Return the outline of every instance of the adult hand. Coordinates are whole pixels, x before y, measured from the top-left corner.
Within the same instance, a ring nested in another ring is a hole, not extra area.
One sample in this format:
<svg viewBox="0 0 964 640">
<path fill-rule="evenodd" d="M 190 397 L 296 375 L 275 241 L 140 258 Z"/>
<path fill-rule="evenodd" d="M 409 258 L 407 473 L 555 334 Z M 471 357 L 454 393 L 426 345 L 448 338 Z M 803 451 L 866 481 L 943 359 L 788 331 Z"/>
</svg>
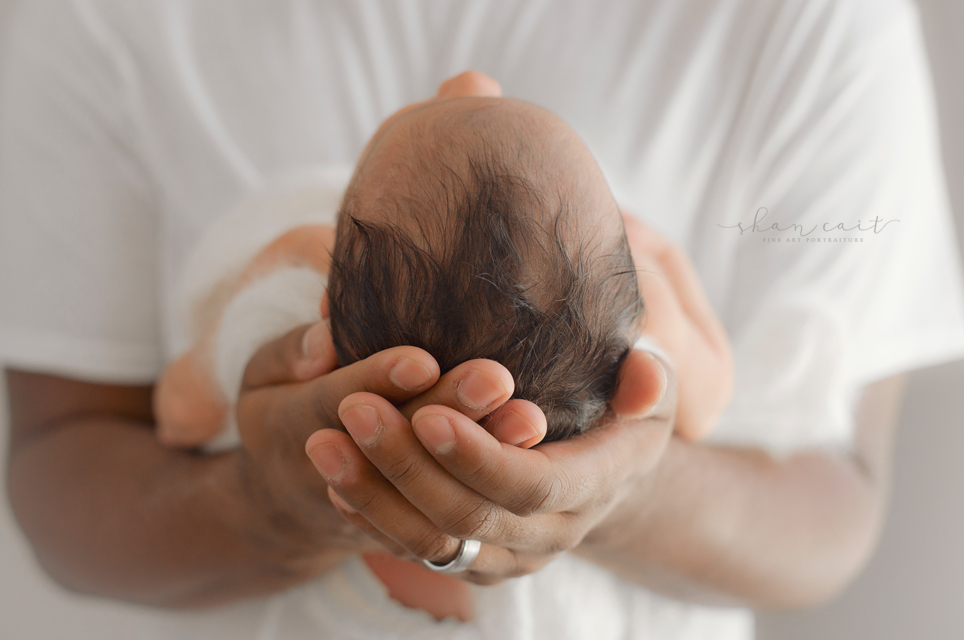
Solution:
<svg viewBox="0 0 964 640">
<path fill-rule="evenodd" d="M 327 487 L 305 455 L 305 443 L 314 431 L 333 433 L 342 428 L 338 408 L 344 397 L 363 392 L 376 395 L 389 405 L 403 402 L 411 412 L 421 404 L 444 404 L 468 415 L 500 417 L 499 409 L 515 409 L 514 415 L 531 415 L 534 406 L 515 400 L 502 407 L 512 392 L 511 377 L 502 366 L 490 361 L 469 361 L 440 377 L 438 364 L 426 351 L 412 347 L 397 347 L 336 370 L 336 361 L 327 322 L 300 328 L 262 347 L 247 365 L 237 406 L 237 417 L 242 443 L 237 459 L 248 497 L 265 515 L 262 529 L 251 534 L 276 538 L 283 535 L 293 557 L 309 558 L 320 548 L 359 552 L 382 548 L 343 521 L 331 508 L 326 493 Z M 522 442 L 543 437 L 545 426 L 534 416 L 534 430 L 518 432 L 510 419 L 508 428 L 496 425 L 498 432 Z"/>
<path fill-rule="evenodd" d="M 335 543 L 355 552 L 369 550 L 373 543 L 349 526 L 329 508 L 324 484 L 304 455 L 305 439 L 316 430 L 341 428 L 337 410 L 339 402 L 348 394 L 361 391 L 373 392 L 391 403 L 406 403 L 408 413 L 427 403 L 438 403 L 477 417 L 489 415 L 489 428 L 502 441 L 523 447 L 532 446 L 545 435 L 545 422 L 537 408 L 521 401 L 506 402 L 512 393 L 512 378 L 500 364 L 483 361 L 467 362 L 440 378 L 436 361 L 423 351 L 409 347 L 391 349 L 336 371 L 336 361 L 326 323 L 311 329 L 303 327 L 262 348 L 249 363 L 237 405 L 237 415 L 242 441 L 239 464 L 251 498 L 275 516 L 268 519 L 265 535 L 277 534 L 279 521 L 302 553 L 325 543 Z M 433 100 L 472 96 L 501 96 L 499 83 L 476 72 L 467 72 L 443 82 Z M 292 244 L 303 247 L 303 236 L 287 234 L 268 247 L 261 257 L 269 262 L 281 255 L 303 253 L 310 257 L 318 252 L 293 249 Z M 514 415 L 531 415 L 526 423 L 501 422 L 499 410 L 515 407 Z M 264 266 L 264 259 L 251 267 L 258 273 Z M 317 238 L 310 236 L 310 247 L 317 247 Z"/>
<path fill-rule="evenodd" d="M 477 539 L 483 543 L 480 554 L 463 577 L 480 585 L 534 572 L 561 553 L 577 546 L 591 531 L 602 536 L 610 533 L 599 526 L 629 496 L 659 459 L 669 437 L 676 400 L 674 383 L 656 358 L 634 350 L 621 370 L 622 382 L 612 407 L 636 417 L 617 417 L 605 425 L 567 441 L 541 445 L 529 450 L 503 443 L 474 421 L 485 414 L 485 408 L 454 409 L 427 397 L 399 407 L 376 393 L 352 393 L 341 402 L 338 413 L 349 433 L 323 429 L 310 436 L 306 447 L 313 462 L 328 482 L 330 499 L 347 520 L 401 557 L 426 559 L 442 565 L 455 557 L 462 539 Z M 523 431 L 544 417 L 534 405 L 512 400 L 489 420 L 501 429 Z"/>
<path fill-rule="evenodd" d="M 709 302 L 695 268 L 685 252 L 646 224 L 624 213 L 624 221 L 627 237 L 636 267 L 639 286 L 646 305 L 642 334 L 664 349 L 671 359 L 679 382 L 679 398 L 675 428 L 677 433 L 690 440 L 700 440 L 713 430 L 732 396 L 734 373 L 733 359 L 728 336 Z"/>
</svg>

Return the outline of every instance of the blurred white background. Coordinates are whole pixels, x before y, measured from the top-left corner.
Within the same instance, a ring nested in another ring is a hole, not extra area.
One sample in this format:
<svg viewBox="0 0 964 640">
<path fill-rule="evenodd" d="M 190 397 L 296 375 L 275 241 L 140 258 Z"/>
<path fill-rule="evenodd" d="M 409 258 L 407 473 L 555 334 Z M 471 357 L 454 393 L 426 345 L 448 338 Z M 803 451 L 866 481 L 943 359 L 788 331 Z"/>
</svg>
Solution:
<svg viewBox="0 0 964 640">
<path fill-rule="evenodd" d="M 964 362 L 914 373 L 903 410 L 897 448 L 895 487 L 890 516 L 876 557 L 855 584 L 835 602 L 817 611 L 760 615 L 758 640 L 891 640 L 964 638 L 964 507 Z M 0 637 L 4 640 L 117 640 L 135 636 L 136 617 L 128 607 L 66 594 L 39 572 L 27 545 L 12 520 L 6 501 L 5 485 L 0 485 L 4 499 L 0 503 Z M 964 248 L 964 73 L 960 70 L 964 59 L 964 3 L 960 0 L 919 0 L 937 89 L 943 133 L 945 163 L 958 225 L 958 240 Z M 19 0 L 0 0 L 0 48 L 9 17 Z M 7 434 L 5 398 L 0 397 L 0 457 L 5 460 Z"/>
</svg>

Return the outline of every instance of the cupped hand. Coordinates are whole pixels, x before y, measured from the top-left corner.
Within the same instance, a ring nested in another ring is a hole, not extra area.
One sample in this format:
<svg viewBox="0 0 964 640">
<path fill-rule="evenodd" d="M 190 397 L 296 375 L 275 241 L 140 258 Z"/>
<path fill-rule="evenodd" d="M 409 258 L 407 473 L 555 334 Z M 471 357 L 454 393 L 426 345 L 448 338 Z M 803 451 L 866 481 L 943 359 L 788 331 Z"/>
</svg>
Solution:
<svg viewBox="0 0 964 640">
<path fill-rule="evenodd" d="M 301 327 L 263 346 L 252 358 L 246 368 L 236 410 L 242 444 L 237 457 L 248 496 L 264 512 L 263 530 L 247 532 L 253 536 L 261 536 L 285 543 L 295 557 L 309 557 L 319 549 L 341 548 L 348 552 L 380 551 L 381 547 L 349 525 L 331 508 L 325 483 L 305 454 L 306 441 L 317 431 L 336 433 L 342 426 L 338 408 L 345 398 L 360 393 L 376 394 L 386 402 L 399 404 L 409 415 L 424 404 L 443 404 L 473 416 L 491 415 L 490 428 L 504 438 L 525 446 L 541 439 L 546 429 L 537 408 L 521 401 L 506 402 L 512 394 L 512 378 L 502 366 L 490 361 L 469 361 L 440 377 L 438 364 L 426 351 L 412 347 L 397 347 L 336 370 L 336 359 L 327 322 L 311 326 Z M 531 424 L 499 423 L 502 409 L 533 417 Z"/>
<path fill-rule="evenodd" d="M 428 396 L 399 407 L 375 392 L 351 393 L 339 404 L 339 415 L 348 432 L 321 430 L 310 436 L 306 449 L 321 474 L 327 479 L 331 501 L 347 521 L 360 528 L 399 557 L 443 564 L 455 557 L 462 539 L 477 539 L 483 543 L 479 556 L 461 577 L 479 584 L 493 584 L 507 578 L 532 573 L 563 552 L 574 548 L 635 490 L 636 485 L 658 462 L 672 429 L 676 384 L 656 358 L 634 350 L 620 372 L 631 385 L 622 385 L 612 405 L 633 416 L 615 417 L 606 424 L 567 441 L 544 444 L 529 450 L 501 442 L 475 420 L 486 414 L 486 408 L 444 406 Z M 504 430 L 521 433 L 545 422 L 541 411 L 529 402 L 511 401 L 489 418 Z"/>
</svg>

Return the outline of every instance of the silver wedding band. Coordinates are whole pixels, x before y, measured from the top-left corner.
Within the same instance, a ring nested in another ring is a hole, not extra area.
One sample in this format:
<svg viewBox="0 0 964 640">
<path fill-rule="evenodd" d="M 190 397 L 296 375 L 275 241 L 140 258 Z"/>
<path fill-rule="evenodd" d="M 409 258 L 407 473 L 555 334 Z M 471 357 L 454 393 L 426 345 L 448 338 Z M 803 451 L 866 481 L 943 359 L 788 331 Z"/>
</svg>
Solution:
<svg viewBox="0 0 964 640">
<path fill-rule="evenodd" d="M 422 560 L 426 567 L 436 572 L 443 573 L 458 573 L 466 570 L 474 561 L 478 555 L 481 548 L 481 542 L 477 540 L 462 540 L 458 553 L 454 559 L 448 563 L 443 565 L 439 565 L 427 560 Z"/>
</svg>

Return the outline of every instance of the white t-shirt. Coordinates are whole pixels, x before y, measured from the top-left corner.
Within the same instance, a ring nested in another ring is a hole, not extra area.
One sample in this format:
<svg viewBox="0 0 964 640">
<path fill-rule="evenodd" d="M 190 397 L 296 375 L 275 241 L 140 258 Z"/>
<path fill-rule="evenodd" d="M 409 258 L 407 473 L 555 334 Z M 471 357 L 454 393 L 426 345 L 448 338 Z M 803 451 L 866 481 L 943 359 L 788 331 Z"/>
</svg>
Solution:
<svg viewBox="0 0 964 640">
<path fill-rule="evenodd" d="M 10 366 L 112 382 L 148 382 L 184 343 L 174 328 L 173 290 L 188 254 L 215 219 L 281 177 L 309 166 L 352 164 L 378 123 L 400 106 L 432 95 L 441 79 L 472 67 L 500 80 L 506 95 L 546 106 L 572 125 L 596 155 L 619 202 L 688 250 L 733 341 L 737 369 L 736 396 L 714 435 L 715 442 L 762 446 L 778 452 L 809 446 L 848 447 L 853 434 L 853 403 L 861 385 L 880 377 L 964 355 L 964 308 L 935 130 L 935 114 L 915 9 L 907 0 L 720 0 L 396 2 L 293 0 L 31 0 L 12 36 L 0 127 L 0 359 Z M 154 638 L 391 637 L 740 639 L 751 634 L 748 613 L 674 604 L 575 558 L 565 557 L 536 574 L 477 592 L 480 620 L 469 626 L 436 625 L 385 598 L 373 600 L 372 578 L 353 563 L 293 592 L 212 612 L 157 617 Z"/>
</svg>

